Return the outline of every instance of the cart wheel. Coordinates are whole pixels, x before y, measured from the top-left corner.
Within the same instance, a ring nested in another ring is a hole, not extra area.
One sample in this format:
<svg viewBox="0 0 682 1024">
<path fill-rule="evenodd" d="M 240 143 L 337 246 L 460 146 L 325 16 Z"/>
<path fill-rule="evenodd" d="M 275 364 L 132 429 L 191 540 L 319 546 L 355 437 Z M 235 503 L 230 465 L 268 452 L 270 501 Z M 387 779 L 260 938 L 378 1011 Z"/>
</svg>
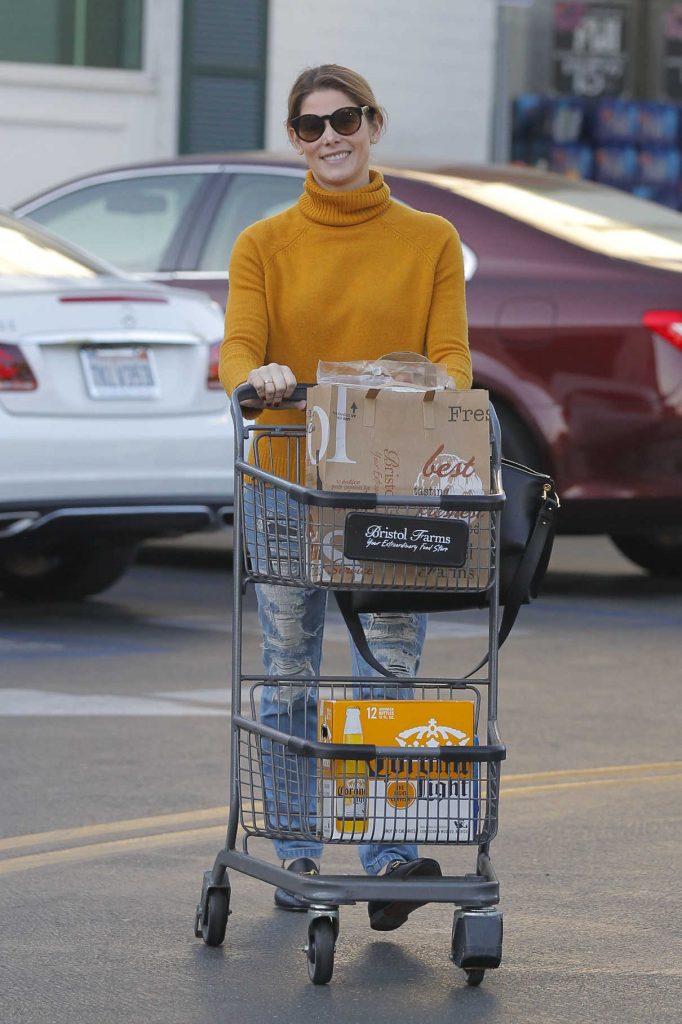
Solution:
<svg viewBox="0 0 682 1024">
<path fill-rule="evenodd" d="M 210 946 L 219 946 L 223 941 L 225 937 L 229 909 L 227 892 L 223 889 L 211 889 L 207 896 L 205 917 L 201 925 L 201 936 L 206 944 Z"/>
<path fill-rule="evenodd" d="M 307 950 L 309 979 L 316 985 L 323 985 L 328 983 L 332 977 L 334 965 L 335 941 L 334 926 L 329 918 L 320 917 L 312 921 L 308 930 L 308 945 Z"/>
<path fill-rule="evenodd" d="M 451 953 L 452 962 L 465 971 L 467 984 L 473 986 L 480 985 L 486 969 L 494 969 L 500 966 L 502 954 L 503 921 L 501 913 L 494 909 L 469 909 L 456 910 L 454 917 Z"/>
</svg>

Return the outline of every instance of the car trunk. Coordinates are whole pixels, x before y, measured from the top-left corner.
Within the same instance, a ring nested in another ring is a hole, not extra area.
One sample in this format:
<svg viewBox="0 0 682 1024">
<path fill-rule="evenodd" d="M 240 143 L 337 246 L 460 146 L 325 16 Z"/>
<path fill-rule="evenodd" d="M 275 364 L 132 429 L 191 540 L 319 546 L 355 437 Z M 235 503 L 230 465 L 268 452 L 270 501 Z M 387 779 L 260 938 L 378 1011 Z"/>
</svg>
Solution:
<svg viewBox="0 0 682 1024">
<path fill-rule="evenodd" d="M 18 344 L 38 384 L 34 390 L 0 391 L 0 405 L 9 414 L 32 416 L 81 416 L 85 417 L 193 415 L 224 407 L 224 393 L 206 388 L 210 346 L 182 321 L 183 314 L 173 297 L 160 299 L 153 293 L 132 295 L 52 293 L 13 297 L 13 308 L 20 307 L 16 320 L 20 329 L 22 303 L 32 303 L 30 321 L 51 324 L 51 331 L 27 335 L 19 330 L 13 344 Z M 36 303 L 44 307 L 37 316 Z"/>
</svg>

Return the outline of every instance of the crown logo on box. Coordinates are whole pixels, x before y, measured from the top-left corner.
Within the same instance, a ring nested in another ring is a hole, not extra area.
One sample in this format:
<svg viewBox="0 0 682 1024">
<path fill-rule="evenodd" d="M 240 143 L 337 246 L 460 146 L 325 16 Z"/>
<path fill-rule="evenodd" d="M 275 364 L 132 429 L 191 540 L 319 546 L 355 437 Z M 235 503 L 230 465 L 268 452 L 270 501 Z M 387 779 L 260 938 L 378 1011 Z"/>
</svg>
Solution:
<svg viewBox="0 0 682 1024">
<path fill-rule="evenodd" d="M 466 732 L 447 726 L 439 726 L 435 718 L 431 718 L 426 725 L 412 727 L 401 732 L 396 737 L 397 743 L 402 747 L 420 747 L 431 748 L 443 746 L 464 746 L 472 744 L 470 738 Z"/>
</svg>

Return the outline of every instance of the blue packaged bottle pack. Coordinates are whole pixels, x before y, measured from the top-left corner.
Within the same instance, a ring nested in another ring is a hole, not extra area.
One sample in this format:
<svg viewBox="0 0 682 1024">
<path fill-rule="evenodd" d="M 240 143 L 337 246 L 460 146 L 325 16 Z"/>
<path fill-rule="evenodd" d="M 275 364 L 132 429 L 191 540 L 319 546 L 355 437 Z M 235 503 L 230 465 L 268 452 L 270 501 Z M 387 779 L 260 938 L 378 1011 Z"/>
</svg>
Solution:
<svg viewBox="0 0 682 1024">
<path fill-rule="evenodd" d="M 512 115 L 512 128 L 514 140 L 518 142 L 531 142 L 541 139 L 546 139 L 548 135 L 548 119 L 551 109 L 551 102 L 548 97 L 536 94 L 522 94 L 514 100 Z"/>
<path fill-rule="evenodd" d="M 639 142 L 643 147 L 674 147 L 682 142 L 682 108 L 670 103 L 645 102 L 638 104 Z"/>
<path fill-rule="evenodd" d="M 587 137 L 589 126 L 589 105 L 587 101 L 577 98 L 560 98 L 551 101 L 548 116 L 548 128 L 550 141 L 556 145 L 567 145 L 576 144 L 582 141 Z"/>
<path fill-rule="evenodd" d="M 594 141 L 600 145 L 633 145 L 637 143 L 639 136 L 639 117 L 638 104 L 633 102 L 615 99 L 604 99 L 597 103 L 595 112 L 594 129 Z"/>
<path fill-rule="evenodd" d="M 534 166 L 547 163 L 549 144 L 547 135 L 548 113 L 550 109 L 550 102 L 547 97 L 534 94 L 523 94 L 516 98 L 513 105 L 512 120 L 512 148 L 511 157 L 512 161 Z"/>
<path fill-rule="evenodd" d="M 551 147 L 549 154 L 549 166 L 550 170 L 567 175 L 574 178 L 591 178 L 593 173 L 594 160 L 592 148 L 585 145 L 556 145 Z"/>
<path fill-rule="evenodd" d="M 639 150 L 639 183 L 659 187 L 670 187 L 676 185 L 682 175 L 682 155 L 678 149 L 655 149 L 647 148 Z"/>
<path fill-rule="evenodd" d="M 573 97 L 550 97 L 537 94 L 525 94 L 515 99 L 513 118 L 512 161 L 541 166 L 573 178 L 590 179 L 678 209 L 682 209 L 682 105 L 669 102 L 637 101 L 614 98 L 592 99 Z"/>
<path fill-rule="evenodd" d="M 596 148 L 594 152 L 594 178 L 598 182 L 627 190 L 631 190 L 639 181 L 639 174 L 638 149 L 633 146 L 602 146 Z"/>
</svg>

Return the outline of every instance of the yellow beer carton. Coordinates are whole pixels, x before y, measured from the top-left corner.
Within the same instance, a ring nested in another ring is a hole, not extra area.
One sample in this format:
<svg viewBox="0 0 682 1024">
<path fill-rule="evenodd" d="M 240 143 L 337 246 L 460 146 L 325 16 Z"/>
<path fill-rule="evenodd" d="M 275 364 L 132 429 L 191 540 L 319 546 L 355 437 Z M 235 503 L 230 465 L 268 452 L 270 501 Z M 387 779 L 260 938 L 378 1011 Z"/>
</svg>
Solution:
<svg viewBox="0 0 682 1024">
<path fill-rule="evenodd" d="M 433 757 L 411 762 L 397 756 L 372 761 L 323 759 L 319 789 L 322 833 L 324 838 L 372 841 L 416 841 L 465 842 L 474 839 L 478 812 L 478 778 L 473 763 L 452 764 Z M 321 699 L 318 708 L 318 740 L 323 743 L 368 744 L 373 746 L 425 750 L 474 744 L 475 704 L 469 700 L 446 701 L 402 700 L 345 700 Z"/>
</svg>

